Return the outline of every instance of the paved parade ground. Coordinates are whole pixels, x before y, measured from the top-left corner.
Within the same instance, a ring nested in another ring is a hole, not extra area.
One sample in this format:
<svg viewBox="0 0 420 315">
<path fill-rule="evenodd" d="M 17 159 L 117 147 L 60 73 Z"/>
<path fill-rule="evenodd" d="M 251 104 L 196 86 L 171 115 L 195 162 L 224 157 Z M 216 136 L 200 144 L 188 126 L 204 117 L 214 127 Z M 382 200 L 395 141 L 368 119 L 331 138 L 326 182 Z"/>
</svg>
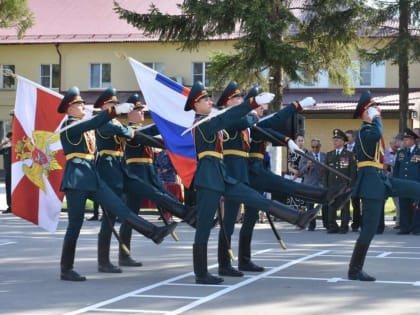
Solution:
<svg viewBox="0 0 420 315">
<path fill-rule="evenodd" d="M 284 250 L 280 248 L 267 224 L 256 224 L 253 250 L 255 262 L 267 268 L 263 273 L 248 273 L 242 278 L 226 278 L 222 286 L 195 285 L 192 270 L 192 242 L 195 231 L 184 223 L 180 223 L 176 231 L 180 241 L 176 242 L 169 237 L 159 246 L 133 232 L 132 256 L 142 261 L 144 267 L 124 268 L 122 274 L 97 273 L 96 246 L 99 222 L 85 221 L 79 241 L 76 256 L 75 269 L 89 279 L 85 282 L 69 282 L 59 280 L 59 264 L 62 242 L 66 224 L 66 214 L 63 212 L 57 232 L 51 234 L 11 214 L 0 214 L 0 314 L 198 314 L 202 315 L 223 314 L 283 314 L 287 315 L 296 314 L 420 314 L 420 237 L 411 235 L 396 235 L 396 231 L 392 229 L 393 222 L 388 222 L 384 234 L 376 236 L 368 254 L 365 269 L 379 280 L 369 283 L 346 280 L 347 267 L 357 233 L 339 234 L 327 234 L 323 228 L 313 232 L 298 230 L 284 223 L 276 223 L 289 249 Z M 209 267 L 211 272 L 217 272 L 217 227 L 212 233 L 209 245 Z M 117 264 L 117 244 L 114 238 L 111 255 L 112 261 Z M 238 228 L 232 240 L 233 248 L 237 255 Z M 163 224 L 150 214 L 147 218 L 158 224 Z"/>
</svg>

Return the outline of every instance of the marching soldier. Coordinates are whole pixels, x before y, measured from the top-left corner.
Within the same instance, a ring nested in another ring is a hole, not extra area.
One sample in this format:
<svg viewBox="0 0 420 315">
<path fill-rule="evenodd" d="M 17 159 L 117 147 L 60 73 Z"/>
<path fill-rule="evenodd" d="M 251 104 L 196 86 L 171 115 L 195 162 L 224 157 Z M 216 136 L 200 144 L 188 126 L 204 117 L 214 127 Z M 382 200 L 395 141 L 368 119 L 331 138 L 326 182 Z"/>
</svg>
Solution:
<svg viewBox="0 0 420 315">
<path fill-rule="evenodd" d="M 250 186 L 261 193 L 265 192 L 276 193 L 286 193 L 312 203 L 322 204 L 331 204 L 332 207 L 337 208 L 344 202 L 350 198 L 351 189 L 347 189 L 347 184 L 339 185 L 328 190 L 324 188 L 298 183 L 287 179 L 274 173 L 264 166 L 264 156 L 268 143 L 273 141 L 274 138 L 287 144 L 289 150 L 294 151 L 299 150 L 299 146 L 291 139 L 276 130 L 276 128 L 283 126 L 286 120 L 297 111 L 301 111 L 305 108 L 311 107 L 315 105 L 315 100 L 311 97 L 303 99 L 299 102 L 296 101 L 290 104 L 270 117 L 263 119 L 257 123 L 259 129 L 251 128 L 251 142 L 249 154 L 249 172 Z M 257 265 L 251 261 L 251 243 L 254 226 L 258 218 L 258 208 L 253 208 L 248 206 L 245 208 L 244 221 L 240 232 L 239 243 L 238 266 L 241 271 L 264 271 L 263 267 Z M 254 97 L 258 94 L 257 89 L 253 87 L 245 98 L 248 99 Z M 264 110 L 262 107 L 256 109 L 257 115 L 261 119 Z M 312 206 L 308 211 L 314 211 Z"/>
<path fill-rule="evenodd" d="M 77 240 L 83 223 L 86 199 L 91 199 L 98 202 L 115 216 L 127 221 L 135 230 L 158 243 L 162 241 L 164 237 L 171 233 L 175 226 L 159 228 L 133 214 L 130 210 L 121 200 L 104 182 L 97 173 L 94 160 L 96 147 L 93 130 L 105 124 L 118 115 L 132 110 L 133 104 L 114 105 L 103 111 L 91 119 L 81 122 L 85 114 L 85 104 L 77 87 L 73 87 L 67 93 L 58 107 L 58 113 L 68 113 L 68 119 L 63 123 L 62 128 L 75 124 L 61 133 L 60 138 L 67 161 L 60 189 L 65 193 L 68 209 L 68 225 L 64 238 L 61 259 L 61 280 L 74 281 L 85 281 L 86 277 L 82 276 L 73 270 L 74 260 Z"/>
<path fill-rule="evenodd" d="M 343 174 L 351 178 L 352 182 L 348 185 L 353 186 L 357 170 L 356 161 L 353 152 L 345 149 L 344 144 L 348 139 L 345 133 L 339 129 L 333 129 L 333 136 L 334 150 L 327 152 L 326 160 L 326 164 Z M 327 233 L 339 233 L 343 234 L 347 233 L 349 229 L 350 209 L 350 200 L 341 207 L 341 225 L 339 228 L 336 222 L 337 216 L 336 209 L 330 206 L 328 209 Z M 343 183 L 343 179 L 337 175 L 327 170 L 324 179 L 324 187 L 330 188 L 335 187 Z"/>
<path fill-rule="evenodd" d="M 196 82 L 191 89 L 184 108 L 185 111 L 194 110 L 196 114 L 196 124 L 193 133 L 198 162 L 193 184 L 197 190 L 197 202 L 198 216 L 196 232 L 193 247 L 193 261 L 196 283 L 203 284 L 220 284 L 224 279 L 209 274 L 207 266 L 207 245 L 214 215 L 220 201 L 221 195 L 254 208 L 264 210 L 290 223 L 304 228 L 317 213 L 319 209 L 313 209 L 305 213 L 301 213 L 283 204 L 266 199 L 257 192 L 239 181 L 227 175 L 222 153 L 223 149 L 223 138 L 221 131 L 229 128 L 237 123 L 253 109 L 257 108 L 261 105 L 269 103 L 275 95 L 268 93 L 263 93 L 240 104 L 215 117 L 209 118 L 213 103 L 201 82 Z"/>
<path fill-rule="evenodd" d="M 162 139 L 152 137 L 160 133 L 155 125 L 149 126 L 140 130 L 136 130 L 136 125 L 144 121 L 144 114 L 143 110 L 144 106 L 141 105 L 138 94 L 134 94 L 128 98 L 127 103 L 134 104 L 134 110 L 128 114 L 128 122 L 131 127 L 135 129 L 135 137 L 126 141 L 124 156 L 125 160 L 125 172 L 124 187 L 127 194 L 127 204 L 133 213 L 138 215 L 142 200 L 146 199 L 150 199 L 158 206 L 164 208 L 174 215 L 184 220 L 185 222 L 194 227 L 196 223 L 196 212 L 194 208 L 184 206 L 177 198 L 167 191 L 157 174 L 155 167 L 153 163 L 154 157 L 153 147 L 157 147 L 164 148 Z M 130 225 L 123 221 L 120 227 L 120 236 L 123 244 L 130 248 L 132 230 Z M 142 266 L 141 262 L 137 262 L 120 247 L 119 252 L 119 266 Z"/>
<path fill-rule="evenodd" d="M 362 270 L 368 249 L 377 229 L 379 222 L 384 200 L 390 196 L 396 196 L 408 198 L 414 198 L 420 195 L 420 183 L 412 180 L 404 180 L 393 177 L 387 177 L 384 170 L 383 165 L 384 142 L 383 139 L 383 125 L 380 110 L 377 103 L 373 100 L 369 91 L 364 91 L 361 96 L 358 103 L 353 117 L 356 118 L 360 117 L 363 122 L 356 139 L 356 155 L 358 171 L 356 180 L 353 191 L 353 197 L 360 197 L 362 200 L 362 229 L 355 245 L 349 266 L 348 275 L 348 279 L 352 280 L 369 281 L 377 280 Z"/>
<path fill-rule="evenodd" d="M 403 136 L 404 148 L 398 151 L 394 169 L 394 174 L 397 178 L 414 180 L 415 181 L 420 182 L 420 148 L 416 142 L 418 138 L 417 134 L 407 127 L 404 131 Z M 420 214 L 418 210 L 418 199 L 410 198 L 399 198 L 400 212 L 400 231 L 396 234 L 407 234 L 412 233 L 416 235 L 420 235 Z"/>
</svg>

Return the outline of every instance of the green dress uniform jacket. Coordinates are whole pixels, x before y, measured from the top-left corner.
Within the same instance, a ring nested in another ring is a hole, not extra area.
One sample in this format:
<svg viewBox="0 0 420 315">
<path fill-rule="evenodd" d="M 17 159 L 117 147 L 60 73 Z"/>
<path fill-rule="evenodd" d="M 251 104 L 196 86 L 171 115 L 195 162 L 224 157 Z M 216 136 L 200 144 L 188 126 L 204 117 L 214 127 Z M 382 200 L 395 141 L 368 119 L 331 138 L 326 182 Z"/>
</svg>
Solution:
<svg viewBox="0 0 420 315">
<path fill-rule="evenodd" d="M 393 175 L 395 177 L 403 179 L 407 179 L 420 182 L 420 146 L 415 144 L 412 153 L 410 148 L 400 149 L 397 154 Z M 412 232 L 415 233 L 420 233 L 420 211 L 418 211 L 420 196 L 416 196 L 416 198 L 399 198 L 400 210 L 400 233 L 407 233 Z"/>
<path fill-rule="evenodd" d="M 124 144 L 126 140 L 132 138 L 134 135 L 134 131 L 130 128 L 123 125 L 115 119 L 101 126 L 102 127 L 96 129 L 96 144 L 98 153 L 97 162 L 97 169 L 100 176 L 115 193 L 121 196 L 123 192 L 124 174 L 124 166 L 123 162 L 124 150 Z"/>
<path fill-rule="evenodd" d="M 404 198 L 414 198 L 420 195 L 420 183 L 410 180 L 404 180 L 397 178 L 386 176 L 384 171 L 381 157 L 384 152 L 382 142 L 383 126 L 382 121 L 379 117 L 375 117 L 371 123 L 363 122 L 356 139 L 356 153 L 358 170 L 357 177 L 353 190 L 353 196 L 362 198 L 363 227 L 359 236 L 358 241 L 364 244 L 369 245 L 377 230 L 384 201 L 390 196 L 396 196 Z"/>
</svg>

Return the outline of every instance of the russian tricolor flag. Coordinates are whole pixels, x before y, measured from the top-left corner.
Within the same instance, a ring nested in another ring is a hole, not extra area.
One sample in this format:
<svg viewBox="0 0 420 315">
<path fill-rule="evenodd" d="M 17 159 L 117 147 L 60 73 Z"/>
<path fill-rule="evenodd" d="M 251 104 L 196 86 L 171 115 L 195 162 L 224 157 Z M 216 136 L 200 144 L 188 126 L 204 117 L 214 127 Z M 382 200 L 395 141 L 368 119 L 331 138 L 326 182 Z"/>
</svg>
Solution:
<svg viewBox="0 0 420 315">
<path fill-rule="evenodd" d="M 192 125 L 194 121 L 194 111 L 184 111 L 184 107 L 190 90 L 132 58 L 128 59 L 134 71 L 137 80 L 153 119 L 157 126 L 161 134 L 173 165 L 185 186 L 189 187 L 192 181 L 196 168 L 196 154 L 191 131 L 181 137 L 181 133 Z"/>
</svg>

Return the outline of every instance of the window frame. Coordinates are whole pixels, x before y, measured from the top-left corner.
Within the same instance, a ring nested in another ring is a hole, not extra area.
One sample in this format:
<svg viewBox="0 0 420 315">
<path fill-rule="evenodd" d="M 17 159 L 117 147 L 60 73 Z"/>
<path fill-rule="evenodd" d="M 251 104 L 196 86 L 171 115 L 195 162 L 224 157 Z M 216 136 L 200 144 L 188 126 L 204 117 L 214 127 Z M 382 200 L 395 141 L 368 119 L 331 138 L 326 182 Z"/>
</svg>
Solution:
<svg viewBox="0 0 420 315">
<path fill-rule="evenodd" d="M 14 74 L 16 70 L 16 65 L 12 64 L 0 64 L 0 75 L 1 73 L 0 80 L 0 90 L 15 90 L 16 88 L 16 79 L 12 76 L 5 75 L 5 73 L 8 69 L 9 70 Z M 9 87 L 6 87 L 5 85 L 5 81 L 7 81 L 9 80 L 14 83 Z"/>
<path fill-rule="evenodd" d="M 94 90 L 104 89 L 108 88 L 112 86 L 112 68 L 111 63 L 103 63 L 93 62 L 89 64 L 89 89 Z M 99 86 L 92 86 L 92 80 L 94 80 L 92 71 L 94 70 L 93 67 L 99 65 L 99 75 L 98 73 Z M 106 65 L 110 66 L 109 67 L 109 82 L 105 82 L 103 76 L 104 76 L 104 72 L 103 67 Z"/>
<path fill-rule="evenodd" d="M 60 65 L 58 64 L 40 64 L 39 73 L 39 81 L 40 85 L 50 89 L 59 90 L 60 86 Z M 49 67 L 48 76 L 43 75 L 42 70 L 43 72 L 42 68 L 43 66 L 47 66 Z M 43 78 L 45 78 L 46 77 L 49 79 L 49 84 L 48 86 L 43 84 Z M 55 65 L 57 68 L 57 78 L 55 78 L 54 74 L 54 69 Z M 53 86 L 54 84 L 55 79 L 57 80 L 57 86 Z"/>
<path fill-rule="evenodd" d="M 212 79 L 211 76 L 206 74 L 207 67 L 208 68 L 211 64 L 212 63 L 207 61 L 204 61 L 200 62 L 192 62 L 192 67 L 191 72 L 192 76 L 192 85 L 196 82 L 200 80 L 207 89 L 211 84 Z M 195 65 L 198 65 L 201 64 L 201 73 L 195 73 Z M 202 77 L 199 79 L 195 77 L 200 76 Z"/>
</svg>

